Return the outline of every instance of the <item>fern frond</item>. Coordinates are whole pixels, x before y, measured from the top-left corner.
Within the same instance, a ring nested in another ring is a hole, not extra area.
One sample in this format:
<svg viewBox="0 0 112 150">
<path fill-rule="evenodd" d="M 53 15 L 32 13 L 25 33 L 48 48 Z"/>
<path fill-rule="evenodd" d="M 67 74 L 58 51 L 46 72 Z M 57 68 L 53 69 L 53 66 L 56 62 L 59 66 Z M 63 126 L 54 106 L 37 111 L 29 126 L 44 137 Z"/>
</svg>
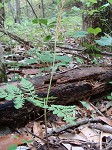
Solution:
<svg viewBox="0 0 112 150">
<path fill-rule="evenodd" d="M 15 98 L 14 103 L 14 107 L 17 109 L 22 108 L 25 102 L 25 98 L 24 100 L 23 94 L 21 95 L 19 95 L 19 96 Z"/>
<path fill-rule="evenodd" d="M 28 101 L 32 103 L 36 106 L 43 107 L 44 102 L 41 100 L 43 99 L 41 99 L 37 96 L 35 92 L 34 85 L 29 81 L 23 78 L 22 79 L 20 83 L 21 87 L 21 88 L 24 92 L 24 94 L 27 98 L 26 97 L 27 101 Z"/>
<path fill-rule="evenodd" d="M 6 87 L 7 94 L 6 99 L 7 100 L 11 100 L 22 94 L 22 91 L 17 87 L 13 85 L 8 84 Z"/>
<path fill-rule="evenodd" d="M 24 104 L 25 101 L 24 94 L 22 94 L 22 92 L 18 87 L 11 85 L 7 85 L 6 90 L 8 93 L 6 99 L 6 100 L 10 100 L 14 99 L 14 107 L 17 109 L 21 108 Z"/>
<path fill-rule="evenodd" d="M 0 88 L 0 98 L 5 98 L 7 100 L 14 100 L 14 107 L 17 109 L 22 108 L 26 100 L 32 103 L 37 106 L 42 107 L 44 106 L 44 103 L 43 98 L 39 98 L 35 93 L 34 87 L 32 83 L 23 78 L 22 79 L 20 83 L 20 87 L 17 87 L 13 85 L 9 84 L 7 84 L 6 89 L 7 90 L 2 90 L 4 89 Z"/>
<path fill-rule="evenodd" d="M 48 107 L 48 111 L 49 110 L 53 111 L 53 114 L 57 114 L 56 115 L 63 118 L 63 120 L 64 120 L 69 123 L 73 124 L 75 119 L 73 116 L 73 114 L 75 110 L 75 106 L 69 106 L 55 105 L 50 105 L 52 106 Z"/>
<path fill-rule="evenodd" d="M 33 91 L 34 89 L 34 88 L 33 84 L 29 81 L 23 78 L 22 78 L 20 83 L 22 87 L 22 89 L 28 91 L 29 90 Z"/>
<path fill-rule="evenodd" d="M 6 91 L 1 88 L 0 89 L 0 98 L 4 98 L 8 96 L 7 95 Z"/>
<path fill-rule="evenodd" d="M 22 79 L 20 83 L 21 87 L 21 89 L 26 92 L 24 93 L 29 96 L 29 95 L 33 97 L 34 97 L 35 93 L 34 86 L 31 82 L 23 78 Z"/>
<path fill-rule="evenodd" d="M 44 102 L 39 100 L 36 100 L 32 98 L 32 99 L 27 100 L 29 101 L 35 105 L 36 106 L 43 108 L 44 106 Z"/>
</svg>

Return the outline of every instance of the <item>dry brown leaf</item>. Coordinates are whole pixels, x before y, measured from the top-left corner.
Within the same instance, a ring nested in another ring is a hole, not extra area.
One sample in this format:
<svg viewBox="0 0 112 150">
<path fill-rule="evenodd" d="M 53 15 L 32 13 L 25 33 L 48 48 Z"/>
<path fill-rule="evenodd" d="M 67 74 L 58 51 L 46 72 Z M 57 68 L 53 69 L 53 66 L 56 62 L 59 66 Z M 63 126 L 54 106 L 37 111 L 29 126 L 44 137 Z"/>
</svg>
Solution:
<svg viewBox="0 0 112 150">
<path fill-rule="evenodd" d="M 105 117 L 99 116 L 100 119 L 109 125 L 112 126 L 112 121 L 109 119 Z"/>
<path fill-rule="evenodd" d="M 38 69 L 26 69 L 22 70 L 22 73 L 26 75 L 34 75 L 38 73 L 39 72 Z"/>
<path fill-rule="evenodd" d="M 44 144 L 44 143 L 42 139 L 44 139 L 44 134 L 43 135 L 42 126 L 40 125 L 40 121 L 37 122 L 36 121 L 34 121 L 34 125 L 33 125 L 33 132 L 35 135 L 38 136 L 38 137 L 35 137 L 35 140 L 36 140 L 41 143 L 40 144 Z M 38 138 L 39 137 L 39 138 Z"/>
<path fill-rule="evenodd" d="M 0 150 L 7 150 L 9 146 L 11 146 L 13 144 L 17 145 L 21 145 L 23 142 L 23 140 L 32 140 L 31 136 L 21 135 L 15 134 L 12 134 L 8 135 L 0 137 Z"/>
<path fill-rule="evenodd" d="M 108 116 L 112 116 L 112 107 L 110 108 L 106 111 L 106 115 Z"/>
<path fill-rule="evenodd" d="M 75 139 L 82 141 L 87 141 L 87 139 L 84 134 L 80 132 L 79 134 L 65 133 L 67 132 L 64 133 L 60 135 L 59 134 L 59 138 L 63 140 L 64 139 L 72 140 L 70 139 L 75 140 L 77 140 Z"/>
<path fill-rule="evenodd" d="M 98 133 L 93 129 L 91 129 L 86 126 L 86 127 L 81 130 L 81 132 L 85 135 L 88 140 L 88 141 L 95 142 L 99 142 L 100 138 Z"/>
<path fill-rule="evenodd" d="M 73 146 L 70 144 L 61 143 L 69 150 L 85 150 L 81 147 L 77 146 Z"/>
</svg>

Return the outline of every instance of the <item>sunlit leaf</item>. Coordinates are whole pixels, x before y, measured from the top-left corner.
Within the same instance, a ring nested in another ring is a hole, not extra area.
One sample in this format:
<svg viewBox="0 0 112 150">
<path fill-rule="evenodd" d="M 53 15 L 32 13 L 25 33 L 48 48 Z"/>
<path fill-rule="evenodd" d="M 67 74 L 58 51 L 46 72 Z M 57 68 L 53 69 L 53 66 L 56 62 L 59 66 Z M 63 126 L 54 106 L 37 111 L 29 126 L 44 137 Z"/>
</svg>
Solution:
<svg viewBox="0 0 112 150">
<path fill-rule="evenodd" d="M 91 15 L 92 15 L 97 12 L 100 12 L 97 10 L 92 10 L 87 13 Z"/>
<path fill-rule="evenodd" d="M 86 2 L 97 3 L 97 0 L 83 0 Z"/>
<path fill-rule="evenodd" d="M 112 0 L 108 0 L 108 2 L 112 4 Z"/>
<path fill-rule="evenodd" d="M 107 3 L 103 5 L 98 9 L 100 11 L 104 9 L 109 6 L 111 5 L 108 3 Z"/>
<path fill-rule="evenodd" d="M 88 33 L 92 33 L 92 34 L 96 35 L 102 31 L 101 28 L 98 27 L 96 28 L 95 29 L 90 27 L 90 28 L 87 29 Z"/>
<path fill-rule="evenodd" d="M 0 8 L 3 8 L 4 6 L 1 2 L 0 4 Z"/>
<path fill-rule="evenodd" d="M 56 60 L 60 60 L 62 62 L 66 62 L 67 63 L 72 61 L 72 58 L 68 56 L 62 56 L 58 55 L 57 57 L 56 55 Z"/>
</svg>

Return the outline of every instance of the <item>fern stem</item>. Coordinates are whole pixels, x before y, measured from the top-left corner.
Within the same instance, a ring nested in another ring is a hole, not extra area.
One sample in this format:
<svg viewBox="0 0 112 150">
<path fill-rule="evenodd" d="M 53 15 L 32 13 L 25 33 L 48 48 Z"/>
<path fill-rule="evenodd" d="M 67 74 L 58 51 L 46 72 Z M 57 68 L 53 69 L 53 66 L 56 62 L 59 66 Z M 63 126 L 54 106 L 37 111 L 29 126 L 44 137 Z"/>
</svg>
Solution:
<svg viewBox="0 0 112 150">
<path fill-rule="evenodd" d="M 51 73 L 50 80 L 48 88 L 47 95 L 45 102 L 45 105 L 48 105 L 49 96 L 51 88 L 52 81 L 55 70 L 54 71 L 56 56 L 56 47 L 59 35 L 60 30 L 61 28 L 60 29 L 61 23 L 61 21 L 62 11 L 63 13 L 62 8 L 61 2 L 62 3 L 61 1 L 58 7 L 58 11 L 59 13 L 58 14 L 56 28 L 55 34 L 54 49 L 53 61 Z M 47 110 L 45 107 L 44 112 L 45 129 L 46 138 L 47 142 L 48 150 L 50 149 L 48 140 L 47 129 L 47 114 L 46 116 L 47 112 Z"/>
</svg>

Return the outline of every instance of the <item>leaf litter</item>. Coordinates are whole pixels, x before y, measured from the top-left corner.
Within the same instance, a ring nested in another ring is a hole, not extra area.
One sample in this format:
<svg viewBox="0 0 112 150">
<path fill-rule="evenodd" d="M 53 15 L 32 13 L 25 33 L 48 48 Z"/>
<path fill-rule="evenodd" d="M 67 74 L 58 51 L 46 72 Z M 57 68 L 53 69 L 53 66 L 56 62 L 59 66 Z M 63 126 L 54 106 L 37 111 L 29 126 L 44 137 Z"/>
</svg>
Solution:
<svg viewBox="0 0 112 150">
<path fill-rule="evenodd" d="M 48 120 L 47 124 L 48 138 L 50 146 L 50 150 L 54 149 L 63 150 L 111 150 L 112 148 L 112 120 L 111 122 L 112 116 L 112 101 L 110 101 L 105 98 L 101 97 L 102 98 L 98 99 L 83 101 L 86 103 L 76 103 L 76 111 L 74 115 L 73 113 L 74 119 L 74 124 L 70 125 L 65 122 L 62 118 L 52 114 L 50 111 L 47 115 Z M 42 150 L 47 149 L 45 131 L 45 125 L 43 119 L 43 114 L 41 118 L 36 118 L 35 121 L 30 122 L 24 127 L 20 129 L 15 129 L 15 131 L 10 131 L 8 134 L 6 130 L 4 133 L 1 133 L 0 140 L 0 150 L 7 150 L 12 144 L 12 146 L 16 145 L 17 150 L 21 149 Z M 49 70 L 45 69 L 51 66 L 51 63 L 43 63 L 38 61 L 31 64 L 25 64 L 26 58 L 30 58 L 32 59 L 35 57 L 29 55 L 27 52 L 30 48 L 29 46 L 27 49 L 23 46 L 18 45 L 12 49 L 15 55 L 8 55 L 6 54 L 4 58 L 7 63 L 8 68 L 7 73 L 9 81 L 16 77 L 17 73 L 19 76 L 28 77 L 36 76 L 38 74 L 43 74 L 49 73 Z M 57 52 L 58 50 L 62 56 L 66 54 L 70 57 L 73 56 L 73 61 L 69 62 L 68 66 L 62 66 L 64 65 L 58 67 L 57 72 L 65 71 L 65 70 L 80 66 L 85 64 L 89 58 L 83 54 L 83 49 L 79 51 L 78 48 L 80 44 L 80 41 L 76 40 L 76 46 L 73 38 L 67 38 L 66 41 L 69 45 L 64 46 L 64 48 L 57 47 Z M 99 61 L 99 65 L 104 62 L 104 65 L 108 65 L 111 61 L 110 57 L 104 57 Z M 12 67 L 8 64 L 13 64 Z M 83 56 L 80 58 L 77 56 Z M 90 65 L 92 65 L 90 61 Z M 40 68 L 42 71 L 41 73 Z M 97 82 L 96 85 L 97 87 Z"/>
</svg>

